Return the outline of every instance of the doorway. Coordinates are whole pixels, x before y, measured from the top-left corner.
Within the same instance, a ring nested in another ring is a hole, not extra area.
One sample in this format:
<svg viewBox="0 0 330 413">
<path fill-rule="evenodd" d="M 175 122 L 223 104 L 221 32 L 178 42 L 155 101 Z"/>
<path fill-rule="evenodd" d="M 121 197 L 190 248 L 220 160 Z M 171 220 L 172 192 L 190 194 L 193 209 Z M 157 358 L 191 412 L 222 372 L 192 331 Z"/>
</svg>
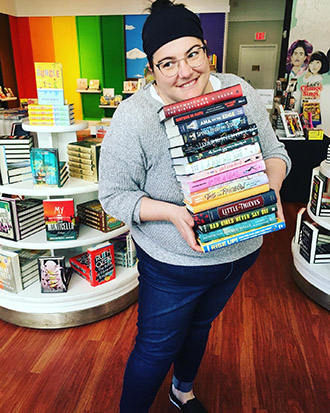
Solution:
<svg viewBox="0 0 330 413">
<path fill-rule="evenodd" d="M 271 44 L 269 45 L 240 45 L 238 68 L 238 76 L 242 77 L 256 89 L 274 89 L 275 85 L 275 79 L 277 56 L 277 44 Z"/>
</svg>

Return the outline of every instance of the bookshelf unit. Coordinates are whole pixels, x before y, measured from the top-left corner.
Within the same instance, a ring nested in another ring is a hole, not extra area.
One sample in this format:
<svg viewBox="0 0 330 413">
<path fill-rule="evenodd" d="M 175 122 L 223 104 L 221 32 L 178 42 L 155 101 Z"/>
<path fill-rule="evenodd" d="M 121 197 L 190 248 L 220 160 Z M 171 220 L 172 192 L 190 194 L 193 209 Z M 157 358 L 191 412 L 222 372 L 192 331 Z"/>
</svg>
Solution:
<svg viewBox="0 0 330 413">
<path fill-rule="evenodd" d="M 308 263 L 301 255 L 299 251 L 300 247 L 298 243 L 297 244 L 293 238 L 291 247 L 293 258 L 293 278 L 300 289 L 309 297 L 322 306 L 330 310 L 330 263 L 322 264 L 319 263 L 313 264 Z M 313 214 L 310 208 L 310 202 L 308 202 L 306 210 L 311 219 L 319 225 L 330 231 L 330 217 L 317 216 Z M 320 170 L 329 180 L 330 178 L 330 165 L 323 161 L 318 168 L 314 168 L 312 176 Z"/>
<path fill-rule="evenodd" d="M 41 293 L 38 281 L 16 295 L 0 289 L 0 319 L 20 326 L 43 329 L 51 329 L 77 326 L 97 321 L 110 316 L 124 309 L 136 301 L 138 288 L 137 274 L 137 266 L 129 268 L 116 267 L 116 279 L 95 287 L 90 286 L 88 282 L 74 273 L 67 293 Z M 79 237 L 75 240 L 57 241 L 46 241 L 45 229 L 19 242 L 0 238 L 0 245 L 25 249 L 50 249 L 53 255 L 58 250 L 61 255 L 65 254 L 67 259 L 71 256 L 81 252 L 83 247 L 107 241 L 127 231 L 128 227 L 124 226 L 112 231 L 105 233 L 84 225 L 80 225 Z M 0 185 L 0 193 L 34 197 L 45 199 L 70 196 L 74 198 L 75 204 L 97 198 L 98 184 L 70 177 L 68 182 L 61 188 L 34 188 L 32 182 L 23 182 L 7 185 Z M 24 122 L 22 126 L 25 130 L 38 133 L 39 147 L 59 147 L 60 160 L 66 160 L 66 146 L 68 142 L 76 141 L 75 131 L 87 127 L 87 122 L 78 122 L 74 125 L 64 127 L 36 126 Z"/>
</svg>

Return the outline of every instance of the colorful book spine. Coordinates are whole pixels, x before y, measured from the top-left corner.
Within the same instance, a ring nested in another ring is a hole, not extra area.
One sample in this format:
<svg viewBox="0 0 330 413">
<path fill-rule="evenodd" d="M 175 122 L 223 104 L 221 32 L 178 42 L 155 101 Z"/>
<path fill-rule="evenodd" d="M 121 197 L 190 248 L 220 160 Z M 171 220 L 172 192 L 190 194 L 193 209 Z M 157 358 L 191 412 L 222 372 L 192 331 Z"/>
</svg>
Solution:
<svg viewBox="0 0 330 413">
<path fill-rule="evenodd" d="M 170 127 L 184 123 L 194 119 L 198 119 L 212 114 L 221 112 L 236 108 L 245 105 L 247 102 L 245 95 L 237 98 L 215 104 L 208 106 L 192 111 L 166 119 L 164 123 L 166 127 Z"/>
<path fill-rule="evenodd" d="M 203 202 L 202 204 L 194 205 L 190 205 L 185 202 L 187 208 L 194 214 L 223 205 L 229 203 L 237 201 L 248 197 L 253 196 L 259 193 L 267 192 L 269 189 L 269 184 L 265 184 L 260 186 L 255 187 L 242 191 L 233 193 L 207 202 Z"/>
<path fill-rule="evenodd" d="M 193 182 L 189 182 L 186 184 L 180 184 L 185 192 L 192 193 L 199 191 L 204 190 L 212 186 L 218 185 L 226 182 L 234 180 L 266 170 L 265 162 L 263 160 L 259 160 L 250 164 L 244 165 L 228 171 Z"/>
<path fill-rule="evenodd" d="M 214 137 L 220 134 L 236 131 L 240 129 L 247 128 L 248 126 L 248 120 L 245 115 L 243 116 L 226 121 L 194 131 L 189 132 L 181 134 L 185 143 L 194 143 L 203 138 L 210 137 Z"/>
<path fill-rule="evenodd" d="M 258 132 L 256 125 L 252 124 L 247 128 L 236 132 L 217 135 L 216 137 L 211 137 L 203 138 L 196 143 L 192 145 L 186 144 L 181 145 L 183 154 L 190 154 L 197 153 L 200 151 L 209 149 L 232 142 L 238 141 L 249 137 L 256 136 Z"/>
<path fill-rule="evenodd" d="M 256 154 L 261 152 L 260 143 L 255 143 L 237 149 L 204 159 L 185 165 L 174 165 L 174 169 L 178 175 L 186 174 L 192 174 L 197 173 L 210 168 L 216 167 L 222 164 L 236 161 L 242 158 L 248 157 Z"/>
<path fill-rule="evenodd" d="M 227 182 L 213 189 L 213 187 L 209 188 L 205 191 L 199 192 L 194 193 L 189 195 L 185 193 L 185 198 L 184 202 L 190 206 L 199 205 L 206 202 L 231 195 L 239 192 L 248 190 L 268 183 L 268 177 L 266 173 L 262 172 L 257 174 L 247 176 L 233 181 Z"/>
<path fill-rule="evenodd" d="M 239 97 L 243 96 L 242 88 L 240 84 L 232 86 L 216 91 L 193 98 L 184 100 L 179 102 L 163 106 L 163 108 L 159 111 L 159 115 L 160 121 L 170 117 L 184 113 L 220 102 L 225 101 Z"/>
<path fill-rule="evenodd" d="M 314 175 L 312 183 L 312 189 L 310 199 L 310 206 L 311 212 L 315 215 L 319 215 L 321 209 L 322 197 L 324 189 L 324 180 L 318 175 Z"/>
<path fill-rule="evenodd" d="M 167 136 L 175 136 L 179 134 L 185 133 L 201 129 L 210 126 L 239 117 L 245 116 L 245 112 L 243 107 L 239 107 L 228 111 L 214 114 L 201 118 L 192 120 L 175 126 L 171 128 L 166 128 Z"/>
<path fill-rule="evenodd" d="M 204 252 L 209 252 L 218 249 L 244 241 L 273 232 L 280 230 L 285 228 L 285 222 L 278 219 L 275 223 L 269 224 L 259 228 L 254 229 L 241 233 L 208 242 L 207 243 L 199 242 L 199 243 L 202 248 Z"/>
<path fill-rule="evenodd" d="M 196 225 L 202 225 L 217 221 L 224 218 L 228 218 L 238 214 L 274 204 L 276 204 L 277 200 L 276 196 L 275 191 L 271 189 L 267 192 L 256 194 L 253 196 L 249 196 L 234 202 L 228 202 L 224 205 L 214 207 L 199 213 L 195 213 L 193 216 L 194 221 Z"/>
<path fill-rule="evenodd" d="M 207 242 L 233 235 L 247 231 L 267 225 L 276 222 L 276 214 L 274 213 L 269 215 L 256 218 L 225 227 L 205 234 L 197 231 L 198 237 L 200 242 Z"/>
<path fill-rule="evenodd" d="M 272 205 L 261 208 L 255 209 L 251 211 L 244 212 L 234 216 L 222 219 L 221 220 L 202 225 L 197 225 L 197 228 L 200 233 L 204 234 L 212 232 L 218 229 L 237 224 L 243 222 L 247 221 L 273 213 L 277 212 L 277 204 Z"/>
<path fill-rule="evenodd" d="M 194 154 L 186 156 L 172 157 L 172 164 L 183 164 L 195 162 L 201 159 L 203 159 L 223 153 L 236 149 L 241 147 L 259 142 L 259 136 L 255 136 L 248 138 L 233 142 L 204 151 Z M 176 152 L 173 150 L 171 150 L 171 155 Z"/>
</svg>

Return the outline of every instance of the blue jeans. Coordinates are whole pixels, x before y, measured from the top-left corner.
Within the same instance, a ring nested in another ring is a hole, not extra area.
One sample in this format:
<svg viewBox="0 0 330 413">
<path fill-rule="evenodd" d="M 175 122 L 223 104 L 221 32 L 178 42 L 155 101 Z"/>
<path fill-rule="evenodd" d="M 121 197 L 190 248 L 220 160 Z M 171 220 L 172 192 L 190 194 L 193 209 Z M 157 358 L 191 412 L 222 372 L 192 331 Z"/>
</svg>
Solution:
<svg viewBox="0 0 330 413">
<path fill-rule="evenodd" d="M 259 254 L 259 250 L 241 259 L 234 262 L 212 266 L 176 266 L 160 262 L 153 259 L 137 246 L 139 278 L 138 332 L 135 345 L 127 363 L 120 405 L 120 413 L 144 413 L 148 411 L 170 367 L 174 363 L 174 374 L 173 383 L 177 389 L 185 392 L 191 390 L 205 350 L 212 321 L 219 315 L 238 284 L 244 272 L 251 267 Z"/>
</svg>

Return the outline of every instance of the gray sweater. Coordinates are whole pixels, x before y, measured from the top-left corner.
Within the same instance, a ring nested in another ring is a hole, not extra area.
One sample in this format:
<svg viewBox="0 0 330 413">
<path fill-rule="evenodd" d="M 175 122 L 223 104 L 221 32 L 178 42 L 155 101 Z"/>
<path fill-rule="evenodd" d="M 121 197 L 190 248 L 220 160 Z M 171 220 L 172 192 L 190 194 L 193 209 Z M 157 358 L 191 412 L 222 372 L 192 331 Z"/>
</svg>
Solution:
<svg viewBox="0 0 330 413">
<path fill-rule="evenodd" d="M 262 243 L 262 236 L 207 253 L 194 252 L 188 245 L 171 222 L 163 221 L 141 222 L 139 215 L 141 200 L 144 196 L 184 206 L 183 196 L 172 166 L 165 128 L 159 121 L 157 110 L 163 106 L 150 94 L 150 84 L 146 87 L 121 103 L 114 115 L 108 132 L 102 144 L 99 169 L 100 173 L 99 190 L 99 198 L 105 211 L 125 223 L 130 227 L 133 238 L 144 251 L 156 260 L 176 265 L 211 265 L 234 261 L 258 249 Z M 237 76 L 229 74 L 217 74 L 223 88 L 239 83 L 241 84 L 248 103 L 244 108 L 249 121 L 257 124 L 264 159 L 279 158 L 285 161 L 289 172 L 291 164 L 283 144 L 278 141 L 270 124 L 268 115 L 257 94 L 251 86 Z"/>
</svg>

